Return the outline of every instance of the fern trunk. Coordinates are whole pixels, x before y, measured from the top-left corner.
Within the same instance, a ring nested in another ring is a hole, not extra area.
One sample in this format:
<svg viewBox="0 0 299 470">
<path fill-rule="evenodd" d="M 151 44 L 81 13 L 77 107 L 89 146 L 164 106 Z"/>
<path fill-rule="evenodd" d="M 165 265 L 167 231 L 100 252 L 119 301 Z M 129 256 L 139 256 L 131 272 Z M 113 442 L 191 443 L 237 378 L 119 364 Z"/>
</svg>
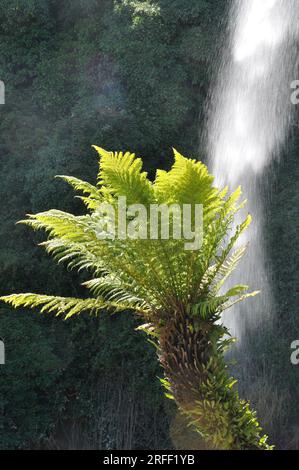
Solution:
<svg viewBox="0 0 299 470">
<path fill-rule="evenodd" d="M 235 381 L 229 376 L 223 357 L 225 341 L 219 339 L 221 327 L 211 322 L 202 320 L 196 322 L 184 312 L 177 312 L 159 332 L 159 358 L 165 372 L 166 384 L 170 397 L 174 399 L 183 414 L 205 440 L 209 448 L 225 450 L 268 450 L 272 448 L 266 444 L 267 436 L 261 436 L 261 429 L 255 417 L 255 412 L 251 411 L 248 403 L 240 399 L 238 393 L 234 388 Z"/>
</svg>

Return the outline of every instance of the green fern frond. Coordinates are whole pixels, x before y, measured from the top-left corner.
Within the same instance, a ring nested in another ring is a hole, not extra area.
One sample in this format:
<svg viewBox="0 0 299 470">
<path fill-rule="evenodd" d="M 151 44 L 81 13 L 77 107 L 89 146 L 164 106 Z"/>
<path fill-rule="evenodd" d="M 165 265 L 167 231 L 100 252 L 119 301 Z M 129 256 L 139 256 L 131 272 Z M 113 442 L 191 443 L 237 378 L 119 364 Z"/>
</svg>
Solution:
<svg viewBox="0 0 299 470">
<path fill-rule="evenodd" d="M 249 214 L 244 221 L 236 227 L 233 235 L 229 240 L 225 247 L 222 249 L 220 254 L 215 256 L 216 263 L 212 270 L 209 274 L 209 278 L 207 283 L 207 287 L 210 287 L 212 283 L 222 269 L 225 278 L 223 282 L 220 281 L 219 288 L 229 276 L 231 274 L 233 267 L 232 265 L 236 266 L 241 258 L 245 252 L 244 246 L 237 250 L 231 261 L 231 264 L 225 267 L 226 261 L 230 254 L 232 249 L 243 232 L 248 228 L 251 223 L 252 219 Z"/>
<path fill-rule="evenodd" d="M 210 175 L 206 166 L 199 161 L 187 159 L 174 149 L 175 162 L 169 172 L 158 170 L 154 186 L 155 194 L 158 200 L 168 204 L 178 203 L 179 204 L 203 204 L 206 215 L 210 210 L 216 210 L 222 202 L 217 189 L 213 187 L 214 178 Z"/>
<path fill-rule="evenodd" d="M 76 191 L 80 191 L 85 194 L 87 194 L 95 199 L 97 199 L 101 200 L 100 192 L 98 188 L 89 183 L 74 177 L 62 175 L 57 175 L 56 178 L 64 180 L 66 182 L 73 187 Z"/>
<path fill-rule="evenodd" d="M 67 298 L 52 296 L 34 294 L 30 293 L 25 294 L 20 294 L 5 296 L 0 298 L 1 300 L 15 308 L 24 307 L 36 308 L 41 307 L 41 313 L 55 313 L 57 316 L 62 315 L 67 319 L 74 315 L 80 314 L 84 311 L 90 311 L 90 313 L 97 313 L 99 310 L 110 307 L 106 302 L 99 298 L 95 299 L 87 299 Z"/>
<path fill-rule="evenodd" d="M 88 209 L 95 210 L 104 200 L 98 188 L 87 182 L 81 180 L 77 178 L 68 176 L 61 175 L 57 175 L 56 178 L 61 179 L 65 181 L 70 185 L 77 191 L 81 191 L 83 194 L 87 194 L 89 196 L 77 196 L 77 198 L 81 199 Z"/>
<path fill-rule="evenodd" d="M 37 230 L 44 229 L 52 237 L 62 238 L 66 237 L 70 241 L 78 241 L 82 242 L 87 241 L 91 238 L 96 239 L 96 235 L 90 226 L 91 219 L 89 215 L 77 217 L 71 214 L 57 210 L 52 210 L 34 215 L 28 215 L 28 219 L 18 222 L 30 226 L 32 229 Z"/>
<path fill-rule="evenodd" d="M 130 291 L 133 290 L 133 286 L 131 285 L 124 286 L 123 282 L 119 279 L 111 275 L 107 275 L 100 278 L 96 278 L 89 281 L 83 283 L 82 285 L 86 287 L 90 290 L 93 295 L 97 296 L 101 296 L 109 301 L 118 302 L 128 302 L 131 306 L 136 305 L 149 308 L 143 300 L 139 298 Z"/>
<path fill-rule="evenodd" d="M 235 286 L 229 289 L 224 295 L 226 297 L 233 297 L 238 296 L 248 290 L 249 286 L 245 285 L 235 285 Z"/>
<path fill-rule="evenodd" d="M 191 314 L 196 317 L 197 316 L 205 320 L 211 316 L 217 316 L 221 313 L 222 309 L 222 307 L 225 303 L 227 301 L 227 297 L 223 296 L 219 296 L 221 297 L 215 297 L 210 299 L 204 300 L 197 304 L 193 304 L 191 308 Z"/>
<path fill-rule="evenodd" d="M 53 256 L 54 260 L 58 263 L 65 263 L 69 270 L 75 269 L 79 272 L 83 270 L 90 271 L 96 275 L 102 275 L 107 273 L 104 262 L 92 252 L 92 246 L 82 243 L 72 243 L 67 240 L 63 240 L 59 238 L 55 238 L 39 244 L 44 247 L 47 253 Z"/>
<path fill-rule="evenodd" d="M 215 284 L 212 288 L 213 293 L 217 293 L 235 270 L 243 257 L 247 249 L 247 244 L 235 250 L 229 258 L 224 260 L 222 264 L 218 269 L 216 266 Z"/>
<path fill-rule="evenodd" d="M 128 205 L 136 203 L 147 205 L 151 202 L 153 202 L 153 192 L 151 183 L 147 178 L 147 173 L 142 171 L 142 161 L 140 158 L 136 158 L 135 154 L 131 154 L 128 152 L 124 154 L 121 152 L 118 153 L 108 152 L 101 148 L 96 146 L 93 146 L 100 156 L 100 169 L 98 177 L 98 181 L 100 188 L 107 188 L 115 197 L 126 196 Z"/>
<path fill-rule="evenodd" d="M 27 293 L 25 294 L 17 294 L 0 297 L 0 300 L 15 308 L 24 307 L 33 309 L 42 307 L 40 310 L 41 313 L 53 313 L 57 316 L 63 315 L 66 320 L 75 315 L 78 315 L 87 310 L 91 314 L 96 314 L 102 309 L 117 311 L 122 311 L 132 309 L 133 304 L 119 301 L 108 301 L 100 297 L 84 299 L 61 297 Z M 134 306 L 137 312 L 146 312 L 140 302 L 136 301 Z"/>
<path fill-rule="evenodd" d="M 240 303 L 249 298 L 255 297 L 256 296 L 260 294 L 260 291 L 253 291 L 253 292 L 240 296 L 239 298 L 234 301 L 230 302 L 227 302 L 223 307 L 223 311 L 229 309 L 236 304 Z"/>
</svg>

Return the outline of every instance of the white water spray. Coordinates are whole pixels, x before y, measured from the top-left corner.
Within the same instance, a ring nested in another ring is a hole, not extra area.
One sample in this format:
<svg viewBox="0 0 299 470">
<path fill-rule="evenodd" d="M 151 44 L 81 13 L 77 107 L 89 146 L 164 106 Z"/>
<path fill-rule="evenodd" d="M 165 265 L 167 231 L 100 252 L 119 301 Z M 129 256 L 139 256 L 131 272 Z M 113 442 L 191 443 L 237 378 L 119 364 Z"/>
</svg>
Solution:
<svg viewBox="0 0 299 470">
<path fill-rule="evenodd" d="M 247 235 L 250 242 L 249 252 L 232 282 L 249 284 L 252 289 L 262 289 L 262 295 L 226 314 L 225 322 L 239 338 L 244 333 L 245 325 L 257 325 L 259 320 L 272 311 L 270 284 L 268 277 L 269 270 L 265 256 L 263 229 L 263 205 L 259 188 L 262 181 L 261 175 L 271 160 L 278 156 L 287 135 L 294 106 L 291 102 L 291 82 L 297 77 L 293 76 L 297 58 L 296 41 L 299 36 L 299 0 L 234 0 L 230 14 L 230 36 L 228 46 L 222 60 L 219 73 L 218 84 L 211 98 L 210 116 L 208 122 L 208 153 L 212 171 L 218 185 L 228 185 L 230 190 L 235 189 L 238 185 L 242 185 L 244 195 L 248 200 L 248 210 L 252 214 L 254 222 Z"/>
</svg>

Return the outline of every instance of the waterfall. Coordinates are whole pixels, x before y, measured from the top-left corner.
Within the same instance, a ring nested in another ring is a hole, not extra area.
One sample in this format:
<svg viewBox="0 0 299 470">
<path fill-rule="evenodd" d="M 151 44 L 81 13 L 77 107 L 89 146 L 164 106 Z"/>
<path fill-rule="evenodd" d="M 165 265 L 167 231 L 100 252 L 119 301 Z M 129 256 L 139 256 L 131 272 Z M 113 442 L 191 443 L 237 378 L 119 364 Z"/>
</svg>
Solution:
<svg viewBox="0 0 299 470">
<path fill-rule="evenodd" d="M 296 40 L 299 35 L 299 0 L 234 0 L 230 12 L 228 41 L 222 55 L 217 84 L 211 95 L 207 131 L 207 143 L 210 168 L 215 176 L 217 185 L 228 185 L 230 190 L 242 185 L 244 197 L 248 200 L 247 208 L 253 217 L 253 225 L 240 242 L 246 243 L 248 238 L 250 245 L 246 256 L 231 282 L 247 284 L 254 290 L 262 290 L 261 295 L 238 306 L 225 314 L 224 321 L 239 338 L 243 336 L 247 327 L 258 326 L 260 321 L 265 322 L 274 308 L 269 277 L 269 263 L 265 256 L 264 225 L 264 206 L 261 193 L 261 185 L 265 184 L 264 171 L 273 159 L 278 157 L 289 131 L 292 113 L 295 107 L 291 101 L 291 82 L 296 79 L 294 73 L 297 57 Z"/>
</svg>

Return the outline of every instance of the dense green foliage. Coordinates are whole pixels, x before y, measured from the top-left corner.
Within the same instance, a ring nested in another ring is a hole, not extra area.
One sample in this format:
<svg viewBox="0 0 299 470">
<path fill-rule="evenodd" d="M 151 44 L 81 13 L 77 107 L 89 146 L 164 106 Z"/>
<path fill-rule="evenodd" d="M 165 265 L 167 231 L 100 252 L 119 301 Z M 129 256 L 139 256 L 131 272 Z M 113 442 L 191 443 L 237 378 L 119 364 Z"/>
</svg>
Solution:
<svg viewBox="0 0 299 470">
<path fill-rule="evenodd" d="M 49 261 L 28 230 L 14 224 L 26 214 L 56 207 L 78 213 L 82 210 L 80 204 L 72 201 L 72 193 L 52 177 L 56 174 L 72 174 L 92 182 L 96 169 L 96 158 L 90 150 L 90 142 L 99 142 L 106 148 L 131 149 L 144 156 L 145 165 L 151 174 L 156 167 L 169 167 L 171 145 L 192 155 L 198 153 L 198 131 L 203 113 L 203 104 L 210 85 L 212 63 L 217 45 L 221 45 L 227 0 L 147 0 L 141 1 L 79 0 L 0 0 L 0 79 L 6 83 L 6 105 L 0 107 L 1 224 L 0 237 L 0 277 L 2 294 L 24 290 L 74 296 L 81 295 L 73 276 Z M 99 414 L 95 397 L 104 383 L 110 382 L 110 400 L 117 409 L 120 403 L 112 392 L 122 376 L 122 399 L 138 402 L 130 446 L 152 448 L 169 446 L 169 418 L 158 386 L 149 377 L 160 374 L 150 346 L 145 354 L 143 338 L 127 326 L 135 320 L 105 317 L 101 320 L 80 317 L 70 324 L 29 314 L 14 313 L 1 307 L 0 335 L 5 340 L 8 364 L 0 369 L 0 448 L 27 447 L 50 434 L 57 423 L 64 419 L 68 431 L 74 422 L 81 424 L 84 417 Z M 249 331 L 246 338 L 253 355 L 243 359 L 239 350 L 240 376 L 244 367 L 248 374 L 244 396 L 251 397 L 272 440 L 284 447 L 298 447 L 298 369 L 289 363 L 289 343 L 296 339 L 298 328 L 296 274 L 298 247 L 297 219 L 298 139 L 295 134 L 294 142 L 276 168 L 277 182 L 269 174 L 269 183 L 275 187 L 266 225 L 274 273 L 277 311 L 273 325 L 265 331 Z M 279 396 L 281 405 L 269 415 L 268 406 L 273 396 L 264 401 L 259 398 L 263 393 L 255 393 L 256 377 L 265 374 L 271 377 L 270 390 Z M 95 445 L 111 448 L 125 446 L 112 425 L 108 430 L 109 441 L 98 439 Z M 125 351 L 119 340 L 120 336 L 125 343 Z M 263 181 L 266 194 L 270 187 Z"/>
<path fill-rule="evenodd" d="M 115 312 L 131 311 L 148 323 L 139 327 L 155 339 L 160 361 L 165 371 L 163 382 L 170 398 L 174 399 L 187 420 L 212 449 L 269 449 L 266 436 L 260 436 L 261 429 L 248 403 L 240 399 L 235 387 L 236 380 L 230 377 L 224 361 L 224 354 L 232 340 L 225 338 L 230 333 L 221 322 L 221 312 L 257 293 L 248 293 L 247 285 L 235 285 L 226 291 L 222 289 L 246 251 L 246 246 L 234 246 L 251 221 L 251 215 L 233 229 L 234 215 L 245 206 L 240 200 L 241 188 L 227 196 L 228 188 L 218 189 L 213 186 L 213 178 L 203 163 L 185 158 L 175 150 L 175 161 L 170 171 L 158 170 L 153 184 L 147 177 L 147 173 L 142 171 L 142 160 L 129 153 L 114 153 L 95 147 L 101 157 L 96 186 L 73 177 L 62 176 L 73 188 L 83 194 L 81 198 L 88 210 L 87 214 L 79 216 L 55 209 L 29 216 L 22 222 L 37 231 L 43 228 L 48 234 L 48 241 L 41 243 L 57 262 L 64 263 L 71 269 L 87 271 L 93 278 L 82 284 L 90 291 L 89 298 L 62 297 L 28 293 L 3 296 L 1 300 L 14 307 L 38 308 L 43 313 L 54 313 L 67 319 L 87 311 L 95 315 L 104 310 Z M 186 246 L 187 238 L 175 236 L 174 223 L 187 224 L 182 213 L 178 215 L 177 210 L 188 204 L 190 210 L 191 231 L 201 233 L 200 220 L 195 219 L 195 207 L 200 204 L 203 208 L 202 219 L 203 231 L 201 244 Z M 167 223 L 161 215 L 156 221 L 156 235 L 152 239 L 153 220 L 150 214 L 153 205 L 159 208 L 168 207 Z M 167 224 L 170 239 L 163 239 L 161 235 Z M 125 198 L 125 212 L 121 212 L 119 204 L 120 198 Z"/>
</svg>

